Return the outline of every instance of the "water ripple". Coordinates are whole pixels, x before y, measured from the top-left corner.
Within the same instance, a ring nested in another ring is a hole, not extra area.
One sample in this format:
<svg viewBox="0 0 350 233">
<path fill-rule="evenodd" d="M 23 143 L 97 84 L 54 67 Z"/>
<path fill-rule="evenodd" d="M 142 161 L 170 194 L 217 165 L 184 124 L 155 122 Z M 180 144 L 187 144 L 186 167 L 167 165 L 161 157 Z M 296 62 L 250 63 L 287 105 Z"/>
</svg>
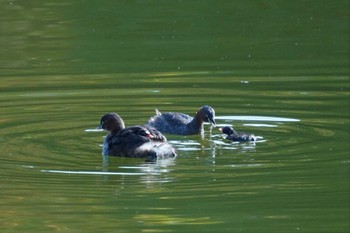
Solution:
<svg viewBox="0 0 350 233">
<path fill-rule="evenodd" d="M 70 174 L 74 174 L 93 175 L 121 175 L 132 176 L 137 175 L 135 176 L 150 175 L 148 174 L 155 175 L 160 175 L 160 173 L 156 173 L 152 172 L 147 173 L 143 172 L 144 173 L 136 172 L 113 172 L 95 171 L 79 171 L 61 170 L 41 170 L 41 172 L 47 173 L 51 173 Z"/>
<path fill-rule="evenodd" d="M 230 120 L 249 121 L 258 121 L 275 122 L 299 122 L 300 120 L 301 119 L 289 118 L 280 117 L 262 116 L 216 116 L 216 119 L 225 120 Z"/>
</svg>

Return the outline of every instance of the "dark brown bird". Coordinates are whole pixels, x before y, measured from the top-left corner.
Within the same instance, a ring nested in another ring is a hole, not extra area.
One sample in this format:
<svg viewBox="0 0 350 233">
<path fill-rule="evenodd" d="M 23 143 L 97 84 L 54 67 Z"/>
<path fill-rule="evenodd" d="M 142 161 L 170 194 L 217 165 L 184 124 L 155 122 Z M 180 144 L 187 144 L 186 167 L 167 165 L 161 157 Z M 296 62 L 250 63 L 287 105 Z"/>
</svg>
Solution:
<svg viewBox="0 0 350 233">
<path fill-rule="evenodd" d="M 122 119 L 117 113 L 108 113 L 101 117 L 100 124 L 101 128 L 109 132 L 104 141 L 103 145 L 102 154 L 106 155 L 123 157 L 142 158 L 146 158 L 147 161 L 153 161 L 157 158 L 172 158 L 176 156 L 175 150 L 171 145 L 167 143 L 167 139 L 160 132 L 153 128 L 145 126 L 137 126 L 125 127 L 124 121 Z"/>
<path fill-rule="evenodd" d="M 233 129 L 233 128 L 229 126 L 224 126 L 226 127 L 220 128 L 218 129 L 223 133 L 227 135 L 226 139 L 234 141 L 244 142 L 245 141 L 250 141 L 255 142 L 256 140 L 256 138 L 254 134 L 250 134 L 242 132 L 238 132 Z"/>
</svg>

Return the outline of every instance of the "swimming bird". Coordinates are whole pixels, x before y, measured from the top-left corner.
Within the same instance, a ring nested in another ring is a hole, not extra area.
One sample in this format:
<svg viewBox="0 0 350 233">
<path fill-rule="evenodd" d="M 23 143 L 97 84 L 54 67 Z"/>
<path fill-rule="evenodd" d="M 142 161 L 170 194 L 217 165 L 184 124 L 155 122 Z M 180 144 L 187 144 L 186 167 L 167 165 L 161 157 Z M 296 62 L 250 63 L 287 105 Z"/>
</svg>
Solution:
<svg viewBox="0 0 350 233">
<path fill-rule="evenodd" d="M 203 122 L 209 122 L 213 126 L 215 126 L 215 112 L 213 108 L 209 106 L 202 106 L 196 114 L 192 117 L 186 114 L 175 112 L 170 112 L 162 113 L 156 109 L 156 115 L 150 118 L 146 125 L 153 127 L 163 133 L 176 134 L 180 135 L 184 135 L 203 134 L 204 131 L 203 126 Z"/>
<path fill-rule="evenodd" d="M 233 129 L 233 128 L 229 126 L 224 126 L 226 127 L 220 128 L 218 129 L 223 133 L 227 135 L 226 139 L 234 141 L 237 141 L 241 142 L 248 141 L 254 142 L 256 141 L 256 137 L 254 134 L 250 134 L 242 132 L 238 132 Z"/>
<path fill-rule="evenodd" d="M 108 113 L 101 117 L 100 122 L 100 127 L 109 132 L 104 141 L 103 145 L 102 154 L 106 155 L 123 157 L 142 158 L 146 158 L 146 161 L 153 161 L 157 158 L 172 158 L 176 157 L 175 149 L 169 144 L 168 144 L 165 136 L 155 129 L 147 126 L 137 126 L 125 127 L 123 119 L 116 113 Z"/>
</svg>

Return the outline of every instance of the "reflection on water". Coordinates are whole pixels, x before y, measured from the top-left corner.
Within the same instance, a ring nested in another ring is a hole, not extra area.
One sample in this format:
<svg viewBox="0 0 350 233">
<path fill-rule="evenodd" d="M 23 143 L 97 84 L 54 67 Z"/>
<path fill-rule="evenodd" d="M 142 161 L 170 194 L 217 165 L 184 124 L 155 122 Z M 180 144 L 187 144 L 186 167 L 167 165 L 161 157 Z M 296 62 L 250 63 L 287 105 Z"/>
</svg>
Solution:
<svg viewBox="0 0 350 233">
<path fill-rule="evenodd" d="M 150 184 L 155 183 L 162 183 L 173 182 L 172 178 L 161 176 L 164 173 L 168 173 L 173 170 L 168 167 L 174 165 L 174 159 L 163 159 L 157 161 L 154 163 L 148 163 L 143 165 L 127 166 L 119 166 L 117 171 L 108 171 L 108 165 L 105 163 L 103 171 L 83 171 L 61 170 L 41 170 L 41 172 L 48 173 L 60 174 L 77 175 L 91 175 L 100 176 L 104 177 L 105 182 L 109 179 L 109 176 L 136 176 L 140 177 L 140 183 Z"/>
</svg>

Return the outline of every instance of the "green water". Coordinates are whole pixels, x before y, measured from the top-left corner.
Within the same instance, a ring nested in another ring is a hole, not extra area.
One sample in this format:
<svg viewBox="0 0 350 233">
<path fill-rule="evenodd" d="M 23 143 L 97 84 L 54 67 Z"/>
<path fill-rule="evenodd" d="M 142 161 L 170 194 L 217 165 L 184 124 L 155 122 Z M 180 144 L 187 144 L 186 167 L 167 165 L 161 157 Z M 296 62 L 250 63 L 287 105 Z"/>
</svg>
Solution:
<svg viewBox="0 0 350 233">
<path fill-rule="evenodd" d="M 297 232 L 349 232 L 349 225 L 349 161 L 349 1 L 141 1 L 1 1 L 0 21 L 0 232 L 7 232 Z M 257 144 L 233 143 L 225 140 L 217 128 L 211 129 L 206 124 L 204 137 L 167 135 L 168 141 L 177 149 L 178 157 L 174 160 L 158 161 L 152 164 L 136 159 L 114 158 L 102 159 L 101 144 L 106 133 L 94 131 L 102 114 L 117 111 L 129 125 L 145 123 L 155 112 L 155 107 L 161 111 L 179 111 L 192 115 L 203 105 L 211 105 L 216 111 L 218 127 L 232 124 L 237 130 L 251 132 L 258 136 Z"/>
</svg>

